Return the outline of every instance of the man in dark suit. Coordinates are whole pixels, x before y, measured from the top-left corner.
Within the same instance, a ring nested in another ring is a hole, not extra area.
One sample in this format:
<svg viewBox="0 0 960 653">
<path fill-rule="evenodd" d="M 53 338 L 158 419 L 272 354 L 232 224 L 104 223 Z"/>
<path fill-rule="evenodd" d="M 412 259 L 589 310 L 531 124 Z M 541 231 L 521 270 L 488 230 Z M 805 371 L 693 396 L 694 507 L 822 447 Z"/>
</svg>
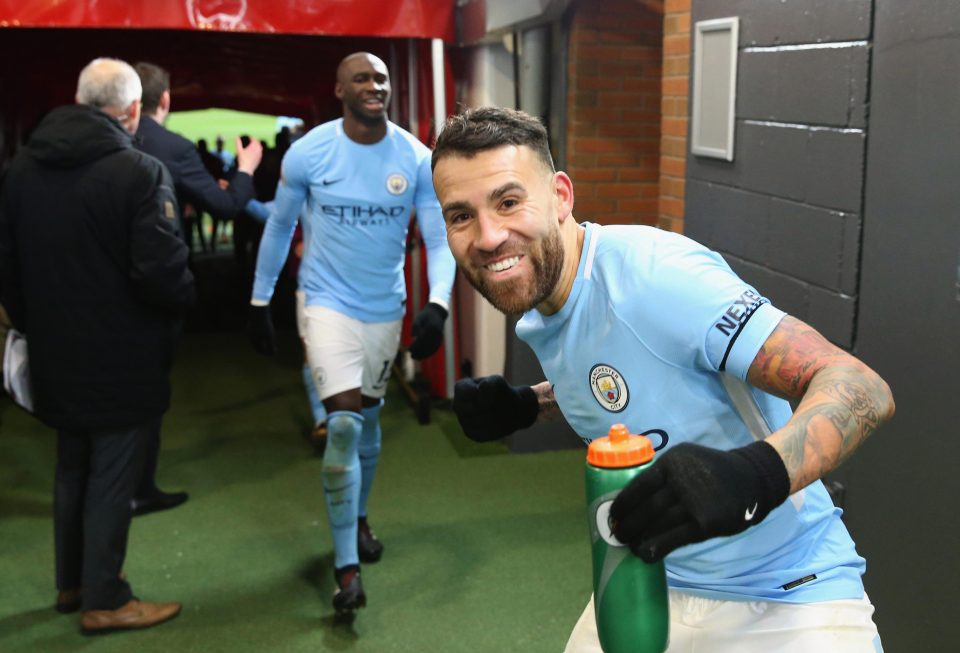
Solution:
<svg viewBox="0 0 960 653">
<path fill-rule="evenodd" d="M 254 195 L 253 174 L 262 159 L 262 144 L 253 138 L 245 148 L 237 138 L 237 172 L 231 180 L 228 188 L 224 190 L 206 168 L 195 145 L 187 139 L 166 129 L 163 125 L 170 111 L 171 101 L 169 72 L 153 64 L 141 62 L 134 65 L 143 85 L 143 116 L 137 134 L 139 149 L 154 156 L 167 166 L 173 178 L 176 192 L 181 207 L 188 201 L 199 210 L 208 212 L 217 220 L 229 220 L 234 218 Z"/>
<path fill-rule="evenodd" d="M 193 277 L 187 266 L 187 249 L 176 233 L 176 203 L 169 174 L 157 160 L 133 149 L 132 138 L 140 118 L 141 83 L 131 65 L 115 59 L 96 59 L 81 71 L 75 104 L 54 109 L 44 118 L 11 166 L 0 195 L 0 297 L 17 329 L 27 336 L 35 414 L 57 432 L 57 459 L 54 495 L 54 529 L 58 612 L 82 610 L 81 627 L 88 632 L 149 627 L 174 617 L 181 609 L 180 603 L 148 603 L 137 600 L 121 571 L 131 522 L 131 503 L 143 464 L 144 444 L 170 403 L 169 379 L 179 318 L 195 299 Z"/>
<path fill-rule="evenodd" d="M 250 199 L 254 197 L 253 174 L 262 158 L 262 145 L 254 138 L 245 148 L 237 141 L 238 169 L 226 191 L 219 186 L 216 179 L 207 171 L 194 144 L 189 140 L 166 129 L 163 125 L 171 106 L 169 73 L 157 65 L 141 62 L 134 66 L 143 86 L 142 116 L 137 133 L 137 148 L 157 158 L 166 166 L 172 176 L 179 206 L 192 205 L 200 212 L 207 211 L 218 220 L 230 220 L 238 215 Z M 178 506 L 189 498 L 186 492 L 163 493 L 156 485 L 155 477 L 160 444 L 159 421 L 155 433 L 151 436 L 147 449 L 143 475 L 134 500 L 134 515 L 141 515 Z"/>
</svg>

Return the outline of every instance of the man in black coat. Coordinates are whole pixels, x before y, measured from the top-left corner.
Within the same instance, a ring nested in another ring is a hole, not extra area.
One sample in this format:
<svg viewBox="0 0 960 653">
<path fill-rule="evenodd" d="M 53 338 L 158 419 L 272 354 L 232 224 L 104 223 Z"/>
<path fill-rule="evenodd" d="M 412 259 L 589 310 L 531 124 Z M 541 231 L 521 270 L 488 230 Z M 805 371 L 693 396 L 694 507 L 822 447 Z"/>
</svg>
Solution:
<svg viewBox="0 0 960 653">
<path fill-rule="evenodd" d="M 206 211 L 218 222 L 235 218 L 254 195 L 253 174 L 262 158 L 262 145 L 254 139 L 244 148 L 238 143 L 238 171 L 225 191 L 219 186 L 217 180 L 208 172 L 195 145 L 189 140 L 166 129 L 163 125 L 171 107 L 169 73 L 155 64 L 141 62 L 134 66 L 140 78 L 143 89 L 142 109 L 143 116 L 136 134 L 136 146 L 141 150 L 159 159 L 167 168 L 171 174 L 180 208 L 190 202 L 199 212 Z M 186 492 L 163 492 L 156 485 L 155 478 L 160 447 L 160 422 L 150 437 L 145 457 L 144 470 L 135 497 L 134 514 L 139 515 L 175 507 L 189 499 Z M 184 226 L 185 241 L 190 242 L 190 230 Z"/>
<path fill-rule="evenodd" d="M 170 619 L 181 611 L 179 603 L 146 603 L 135 599 L 122 571 L 131 517 L 131 502 L 142 468 L 145 441 L 169 406 L 169 377 L 180 316 L 195 299 L 193 278 L 187 267 L 187 248 L 176 233 L 177 204 L 169 174 L 157 160 L 134 149 L 132 139 L 140 117 L 141 85 L 133 67 L 116 59 L 96 59 L 84 68 L 78 81 L 77 104 L 54 109 L 43 119 L 8 171 L 0 198 L 0 298 L 18 329 L 26 334 L 36 415 L 57 431 L 57 463 L 54 501 L 57 610 L 68 613 L 83 608 L 81 627 L 88 632 L 147 627 Z"/>
</svg>

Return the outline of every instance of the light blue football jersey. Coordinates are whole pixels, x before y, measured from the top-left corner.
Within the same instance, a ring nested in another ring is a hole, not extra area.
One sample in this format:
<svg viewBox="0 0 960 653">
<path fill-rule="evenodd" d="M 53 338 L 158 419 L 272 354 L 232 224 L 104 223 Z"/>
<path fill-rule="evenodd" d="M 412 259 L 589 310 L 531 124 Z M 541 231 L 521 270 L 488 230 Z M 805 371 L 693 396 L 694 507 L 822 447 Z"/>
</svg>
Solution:
<svg viewBox="0 0 960 653">
<path fill-rule="evenodd" d="M 532 347 L 554 389 L 559 406 L 571 426 L 586 442 L 605 435 L 612 424 L 623 423 L 633 432 L 647 434 L 659 451 L 685 441 L 727 451 L 754 441 L 721 382 L 722 372 L 744 380 L 751 362 L 785 314 L 736 276 L 719 255 L 682 236 L 648 227 L 587 225 L 578 271 L 568 299 L 558 313 L 546 317 L 534 309 L 525 314 L 516 326 L 517 335 Z M 862 576 L 865 566 L 821 481 L 793 495 L 759 524 L 739 534 L 679 548 L 665 558 L 669 586 L 696 594 L 721 599 L 799 602 L 860 598 L 863 594 Z M 788 402 L 749 386 L 758 408 L 773 431 L 782 426 L 792 416 Z"/>
<path fill-rule="evenodd" d="M 298 217 L 303 209 L 305 253 L 300 267 L 299 284 L 306 296 L 306 305 L 322 305 L 364 322 L 392 321 L 403 317 L 406 294 L 403 270 L 408 225 L 413 207 L 426 248 L 430 301 L 448 307 L 456 264 L 447 244 L 445 224 L 433 187 L 430 166 L 431 151 L 408 132 L 388 121 L 387 135 L 374 145 L 356 144 L 344 132 L 341 118 L 314 128 L 290 147 L 283 160 L 281 182 L 260 244 L 252 299 L 269 302 L 286 255 Z"/>
</svg>

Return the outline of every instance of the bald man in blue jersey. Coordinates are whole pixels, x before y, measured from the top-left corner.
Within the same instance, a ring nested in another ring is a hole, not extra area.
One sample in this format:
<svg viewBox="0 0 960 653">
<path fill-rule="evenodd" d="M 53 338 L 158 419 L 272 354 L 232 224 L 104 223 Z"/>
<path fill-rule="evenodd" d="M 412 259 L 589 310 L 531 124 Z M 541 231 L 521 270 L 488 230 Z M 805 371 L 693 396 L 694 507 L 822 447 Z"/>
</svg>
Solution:
<svg viewBox="0 0 960 653">
<path fill-rule="evenodd" d="M 561 412 L 585 442 L 606 434 L 612 423 L 625 423 L 634 432 L 649 434 L 659 452 L 652 466 L 628 485 L 611 505 L 611 526 L 616 537 L 647 562 L 665 559 L 670 595 L 670 652 L 874 652 L 883 650 L 861 579 L 865 565 L 820 480 L 895 412 L 888 385 L 865 364 L 831 344 L 810 327 L 780 311 L 732 272 L 720 256 L 681 236 L 648 227 L 578 224 L 573 215 L 573 184 L 565 173 L 554 170 L 545 130 L 538 120 L 514 110 L 488 108 L 469 111 L 448 121 L 433 153 L 434 181 L 444 214 L 450 248 L 467 278 L 498 310 L 523 315 L 515 330 L 535 352 L 550 382 L 515 388 L 498 376 L 461 380 L 455 388 L 454 409 L 467 436 L 480 441 L 499 438 Z M 592 599 L 566 644 L 568 653 L 600 653 Z"/>
<path fill-rule="evenodd" d="M 374 55 L 360 52 L 349 55 L 338 66 L 335 93 L 343 105 L 343 118 L 318 126 L 293 144 L 283 159 L 281 182 L 260 244 L 248 326 L 254 348 L 269 355 L 275 350 L 269 303 L 301 210 L 309 232 L 298 280 L 305 297 L 307 357 L 319 395 L 327 411 L 327 440 L 322 470 L 325 500 L 334 543 L 337 590 L 332 601 L 336 612 L 350 614 L 367 603 L 358 563 L 379 561 L 384 548 L 367 524 L 367 502 L 381 447 L 379 415 L 391 367 L 398 348 L 405 301 L 404 261 L 407 230 L 413 208 L 426 246 L 430 301 L 413 319 L 410 353 L 417 360 L 433 354 L 440 347 L 456 265 L 446 243 L 444 223 L 432 185 L 429 149 L 409 133 L 386 119 L 391 87 L 386 64 Z"/>
</svg>

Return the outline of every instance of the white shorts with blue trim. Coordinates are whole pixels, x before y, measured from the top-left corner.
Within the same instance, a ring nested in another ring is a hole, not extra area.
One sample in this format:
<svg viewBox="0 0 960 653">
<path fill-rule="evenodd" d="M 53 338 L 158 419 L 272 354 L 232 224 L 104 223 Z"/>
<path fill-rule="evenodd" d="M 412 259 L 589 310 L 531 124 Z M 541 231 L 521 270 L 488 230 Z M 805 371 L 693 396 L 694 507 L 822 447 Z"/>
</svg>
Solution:
<svg viewBox="0 0 960 653">
<path fill-rule="evenodd" d="M 402 320 L 369 323 L 360 321 L 328 308 L 320 306 L 306 306 L 303 312 L 305 318 L 307 359 L 321 399 L 325 399 L 345 391 L 359 388 L 364 396 L 381 399 L 385 394 L 393 362 L 398 350 L 402 324 Z"/>
</svg>

